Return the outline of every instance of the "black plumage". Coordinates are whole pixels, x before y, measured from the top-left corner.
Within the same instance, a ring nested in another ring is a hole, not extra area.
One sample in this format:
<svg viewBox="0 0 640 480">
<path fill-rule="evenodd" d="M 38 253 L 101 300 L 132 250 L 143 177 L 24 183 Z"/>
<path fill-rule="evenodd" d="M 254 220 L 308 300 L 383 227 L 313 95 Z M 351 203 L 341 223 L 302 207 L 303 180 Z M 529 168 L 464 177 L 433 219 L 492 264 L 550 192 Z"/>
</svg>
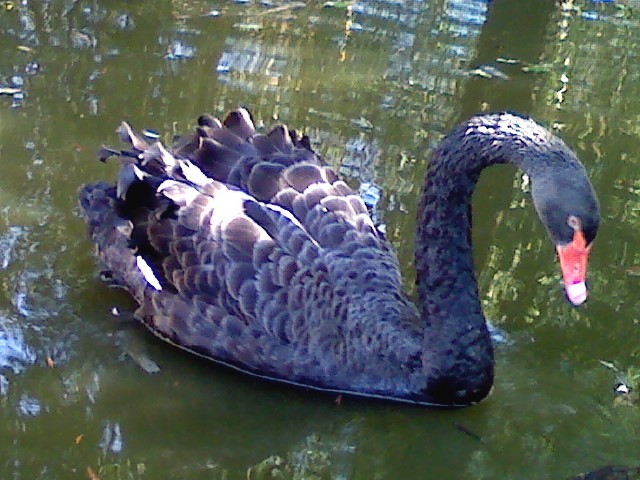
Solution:
<svg viewBox="0 0 640 480">
<path fill-rule="evenodd" d="M 178 140 L 174 149 L 149 144 L 124 122 L 117 132 L 133 148 L 123 151 L 103 148 L 100 156 L 119 155 L 124 167 L 117 184 L 99 183 L 83 186 L 79 198 L 101 260 L 140 305 L 136 315 L 157 335 L 183 348 L 254 375 L 316 389 L 431 405 L 462 406 L 478 402 L 490 392 L 493 382 L 493 348 L 479 302 L 471 251 L 471 194 L 482 169 L 494 163 L 515 163 L 531 176 L 536 207 L 554 243 L 570 242 L 567 215 L 579 217 L 590 245 L 598 229 L 598 202 L 582 165 L 562 141 L 530 119 L 507 113 L 476 116 L 456 128 L 434 152 L 427 174 L 419 211 L 416 260 L 419 301 L 416 307 L 403 292 L 397 257 L 383 234 L 374 225 L 363 202 L 311 148 L 309 139 L 281 125 L 265 135 L 256 132 L 247 110 L 239 109 L 221 122 L 209 116 L 200 116 L 194 137 Z M 561 183 L 563 191 L 544 187 Z"/>
</svg>

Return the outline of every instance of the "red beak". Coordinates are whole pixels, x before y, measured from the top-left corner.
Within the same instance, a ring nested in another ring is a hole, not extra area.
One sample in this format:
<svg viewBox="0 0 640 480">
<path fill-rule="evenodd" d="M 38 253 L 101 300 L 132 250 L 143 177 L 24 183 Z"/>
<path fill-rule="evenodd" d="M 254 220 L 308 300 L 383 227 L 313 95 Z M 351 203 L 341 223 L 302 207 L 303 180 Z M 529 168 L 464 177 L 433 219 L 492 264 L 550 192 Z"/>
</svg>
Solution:
<svg viewBox="0 0 640 480">
<path fill-rule="evenodd" d="M 577 306 L 585 302 L 587 297 L 586 281 L 586 276 L 588 257 L 592 246 L 587 244 L 584 234 L 580 228 L 575 228 L 573 241 L 565 245 L 557 245 L 556 248 L 563 276 L 566 294 L 571 303 Z"/>
</svg>

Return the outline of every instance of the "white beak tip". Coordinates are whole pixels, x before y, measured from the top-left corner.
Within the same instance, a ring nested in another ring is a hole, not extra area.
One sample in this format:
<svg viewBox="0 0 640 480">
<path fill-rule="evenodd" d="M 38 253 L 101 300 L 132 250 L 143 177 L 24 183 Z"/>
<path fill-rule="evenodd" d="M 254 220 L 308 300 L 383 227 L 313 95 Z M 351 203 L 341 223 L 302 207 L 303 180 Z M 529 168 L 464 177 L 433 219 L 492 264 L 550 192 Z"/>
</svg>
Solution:
<svg viewBox="0 0 640 480">
<path fill-rule="evenodd" d="M 567 285 L 565 289 L 567 297 L 573 305 L 578 306 L 582 304 L 586 301 L 587 297 L 587 290 L 585 282 L 580 282 L 569 285 Z"/>
</svg>

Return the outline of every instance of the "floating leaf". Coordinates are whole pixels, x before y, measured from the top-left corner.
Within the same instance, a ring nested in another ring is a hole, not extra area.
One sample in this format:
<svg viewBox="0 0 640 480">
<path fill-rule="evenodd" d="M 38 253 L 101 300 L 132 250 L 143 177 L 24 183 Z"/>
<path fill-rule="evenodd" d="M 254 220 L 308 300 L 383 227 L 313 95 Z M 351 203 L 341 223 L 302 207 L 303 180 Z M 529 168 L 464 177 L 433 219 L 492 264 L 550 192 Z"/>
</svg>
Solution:
<svg viewBox="0 0 640 480">
<path fill-rule="evenodd" d="M 309 108 L 309 114 L 315 115 L 328 120 L 335 121 L 343 121 L 345 120 L 343 116 L 341 114 L 332 112 L 324 111 L 317 110 L 313 108 Z"/>
<path fill-rule="evenodd" d="M 13 95 L 18 94 L 22 92 L 21 89 L 12 87 L 0 87 L 0 95 Z"/>
<path fill-rule="evenodd" d="M 142 133 L 146 137 L 152 140 L 156 140 L 160 138 L 160 133 L 154 130 L 150 129 L 144 129 Z"/>
<path fill-rule="evenodd" d="M 346 9 L 352 5 L 352 2 L 344 1 L 334 1 L 328 0 L 330 1 L 326 1 L 323 5 L 323 8 L 325 8 Z"/>
<path fill-rule="evenodd" d="M 100 480 L 100 478 L 90 466 L 87 466 L 86 471 L 89 479 L 92 480 Z"/>
<path fill-rule="evenodd" d="M 522 66 L 522 71 L 526 73 L 533 73 L 538 74 L 551 72 L 553 65 L 548 63 L 544 63 L 542 64 L 537 64 L 527 65 L 523 67 Z"/>
<path fill-rule="evenodd" d="M 363 117 L 359 117 L 361 118 L 353 119 L 352 118 L 351 123 L 356 126 L 363 129 L 372 129 L 375 127 L 374 126 L 370 121 Z"/>
<path fill-rule="evenodd" d="M 496 62 L 500 63 L 513 65 L 522 63 L 519 59 L 504 57 L 497 57 Z"/>
<path fill-rule="evenodd" d="M 627 275 L 634 276 L 640 276 L 640 266 L 632 266 L 625 270 L 625 272 Z"/>
<path fill-rule="evenodd" d="M 130 357 L 145 373 L 150 374 L 158 374 L 161 370 L 158 364 L 147 355 L 143 353 L 137 352 L 128 352 Z"/>
<path fill-rule="evenodd" d="M 497 68 L 493 66 L 489 65 L 483 65 L 469 72 L 472 75 L 478 76 L 483 78 L 492 79 L 509 80 L 509 76 Z"/>
<path fill-rule="evenodd" d="M 259 31 L 264 27 L 260 24 L 254 23 L 237 23 L 233 25 L 233 27 L 239 29 L 237 30 L 255 32 Z"/>
<path fill-rule="evenodd" d="M 263 15 L 277 13 L 288 10 L 293 10 L 302 8 L 306 7 L 306 4 L 302 2 L 292 2 L 287 4 L 275 7 L 269 8 L 270 9 L 259 13 L 258 15 L 262 16 Z"/>
<path fill-rule="evenodd" d="M 618 370 L 614 363 L 608 361 L 600 360 L 599 361 L 604 367 L 617 372 Z"/>
<path fill-rule="evenodd" d="M 474 69 L 469 72 L 470 75 L 478 76 L 484 78 L 490 79 L 491 77 L 491 75 L 480 68 L 476 68 L 478 69 Z"/>
</svg>

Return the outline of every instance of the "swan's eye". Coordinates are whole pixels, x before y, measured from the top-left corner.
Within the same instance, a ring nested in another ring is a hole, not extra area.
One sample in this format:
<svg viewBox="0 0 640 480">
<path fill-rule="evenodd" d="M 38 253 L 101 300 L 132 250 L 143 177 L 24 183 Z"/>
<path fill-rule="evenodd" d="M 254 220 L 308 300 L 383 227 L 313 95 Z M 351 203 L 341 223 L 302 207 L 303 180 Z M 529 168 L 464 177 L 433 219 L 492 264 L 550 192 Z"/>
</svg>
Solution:
<svg viewBox="0 0 640 480">
<path fill-rule="evenodd" d="M 581 222 L 579 218 L 573 215 L 569 215 L 567 219 L 567 224 L 575 231 L 581 230 L 582 226 Z"/>
</svg>

